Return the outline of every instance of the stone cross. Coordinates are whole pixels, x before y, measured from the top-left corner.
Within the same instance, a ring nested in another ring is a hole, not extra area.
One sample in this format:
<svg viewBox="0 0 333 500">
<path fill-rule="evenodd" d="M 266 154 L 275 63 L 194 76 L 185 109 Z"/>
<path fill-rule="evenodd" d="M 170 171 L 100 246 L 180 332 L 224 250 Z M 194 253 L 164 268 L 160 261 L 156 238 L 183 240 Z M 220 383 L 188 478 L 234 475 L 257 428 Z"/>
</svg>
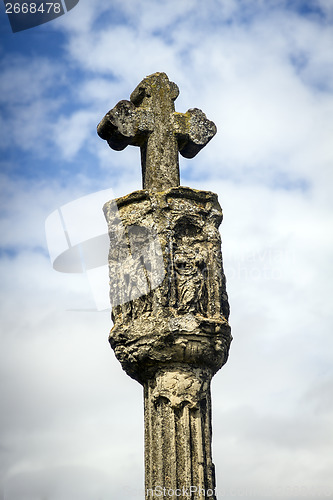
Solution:
<svg viewBox="0 0 333 500">
<path fill-rule="evenodd" d="M 174 112 L 174 101 L 179 93 L 177 85 L 169 81 L 166 73 L 155 73 L 142 81 L 131 95 L 131 101 L 120 101 L 103 119 L 98 126 L 98 133 L 114 150 L 122 150 L 128 145 L 140 146 L 143 172 L 143 189 L 106 203 L 104 209 L 110 240 L 109 269 L 113 327 L 110 332 L 109 341 L 125 372 L 143 386 L 145 425 L 145 500 L 161 496 L 173 499 L 185 497 L 191 500 L 215 500 L 215 473 L 211 449 L 212 432 L 210 383 L 213 376 L 227 361 L 230 343 L 232 339 L 228 322 L 229 308 L 222 259 L 219 226 L 222 220 L 222 211 L 215 193 L 179 186 L 178 151 L 187 158 L 193 157 L 215 134 L 216 128 L 199 109 L 191 109 L 184 114 Z"/>
<path fill-rule="evenodd" d="M 156 73 L 145 78 L 131 94 L 130 101 L 122 100 L 111 110 L 107 113 L 97 127 L 99 136 L 107 141 L 110 147 L 115 150 L 122 150 L 129 145 L 139 146 L 141 150 L 141 157 L 143 184 L 143 188 L 159 191 L 178 186 L 180 182 L 178 158 L 178 150 L 185 158 L 193 158 L 208 142 L 216 134 L 216 127 L 214 123 L 208 120 L 203 112 L 196 108 L 190 109 L 185 113 L 175 112 L 174 102 L 179 94 L 178 86 L 169 80 L 165 73 Z"/>
</svg>

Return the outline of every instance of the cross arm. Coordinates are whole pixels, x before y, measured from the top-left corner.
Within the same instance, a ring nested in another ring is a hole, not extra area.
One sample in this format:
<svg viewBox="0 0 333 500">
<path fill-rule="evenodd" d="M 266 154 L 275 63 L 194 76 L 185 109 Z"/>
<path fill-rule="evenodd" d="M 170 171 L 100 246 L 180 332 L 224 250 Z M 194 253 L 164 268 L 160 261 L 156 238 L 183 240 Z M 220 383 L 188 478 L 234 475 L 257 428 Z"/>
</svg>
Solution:
<svg viewBox="0 0 333 500">
<path fill-rule="evenodd" d="M 211 121 L 207 119 L 206 115 L 199 108 L 193 108 L 184 113 L 173 112 L 174 131 L 178 141 L 178 148 L 180 153 L 186 158 L 192 158 L 213 138 L 217 131 L 215 124 Z"/>
<path fill-rule="evenodd" d="M 129 145 L 135 145 L 139 146 L 144 138 L 139 129 L 140 116 L 136 107 L 132 102 L 126 100 L 122 100 L 111 110 L 106 114 L 97 127 L 98 134 L 102 139 L 106 140 L 111 148 L 118 151 L 125 149 Z"/>
</svg>

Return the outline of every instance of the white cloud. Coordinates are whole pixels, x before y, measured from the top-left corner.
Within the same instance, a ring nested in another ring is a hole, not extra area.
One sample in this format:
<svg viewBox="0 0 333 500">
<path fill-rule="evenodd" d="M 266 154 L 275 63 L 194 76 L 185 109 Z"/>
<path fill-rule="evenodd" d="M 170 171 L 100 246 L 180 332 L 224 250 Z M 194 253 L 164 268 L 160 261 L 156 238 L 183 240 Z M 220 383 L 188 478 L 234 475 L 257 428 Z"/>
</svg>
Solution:
<svg viewBox="0 0 333 500">
<path fill-rule="evenodd" d="M 58 70 L 59 68 L 57 64 L 52 64 L 47 58 L 39 57 L 32 58 L 29 62 L 23 55 L 17 54 L 13 56 L 6 56 L 3 61 L 4 70 L 1 76 L 1 90 L 0 101 L 2 104 L 19 105 L 23 105 L 34 100 L 39 100 L 40 98 L 50 86 L 54 84 L 54 78 L 58 76 Z"/>
<path fill-rule="evenodd" d="M 56 123 L 53 129 L 54 136 L 54 140 L 61 151 L 64 158 L 68 160 L 71 160 L 85 144 L 92 135 L 92 130 L 96 130 L 96 114 L 94 111 L 80 110 L 72 113 L 70 117 L 61 117 Z"/>
<path fill-rule="evenodd" d="M 4 68 L 1 80 L 1 92 L 0 101 L 2 105 L 2 117 L 3 127 L 1 137 L 1 148 L 16 148 L 45 155 L 45 148 L 52 140 L 52 123 L 53 117 L 61 105 L 62 99 L 57 93 L 58 87 L 64 84 L 65 79 L 60 70 L 61 65 L 56 63 L 52 64 L 48 59 L 36 56 L 28 59 L 20 55 L 5 56 L 3 63 Z"/>
</svg>

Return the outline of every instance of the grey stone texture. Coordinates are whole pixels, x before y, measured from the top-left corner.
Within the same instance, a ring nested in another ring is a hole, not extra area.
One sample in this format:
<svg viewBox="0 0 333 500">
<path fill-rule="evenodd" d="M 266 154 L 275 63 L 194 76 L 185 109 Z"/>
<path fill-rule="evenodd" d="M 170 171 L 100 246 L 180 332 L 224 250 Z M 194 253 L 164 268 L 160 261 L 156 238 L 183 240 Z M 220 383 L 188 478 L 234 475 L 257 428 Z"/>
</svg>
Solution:
<svg viewBox="0 0 333 500">
<path fill-rule="evenodd" d="M 110 239 L 109 266 L 113 327 L 108 338 L 116 356 L 126 373 L 143 385 L 145 420 L 145 475 L 146 499 L 154 498 L 157 488 L 165 488 L 176 497 L 185 490 L 192 500 L 215 499 L 215 477 L 211 449 L 211 406 L 210 383 L 212 376 L 227 362 L 230 343 L 232 339 L 228 322 L 229 308 L 223 269 L 219 228 L 222 218 L 222 211 L 216 195 L 208 191 L 201 191 L 179 186 L 178 151 L 190 157 L 195 155 L 215 133 L 215 125 L 199 110 L 189 110 L 186 114 L 175 113 L 173 102 L 178 94 L 178 87 L 162 72 L 144 79 L 131 96 L 131 101 L 122 101 L 106 115 L 98 127 L 98 133 L 115 149 L 123 149 L 127 144 L 140 145 L 142 154 L 144 189 L 106 203 L 104 208 Z"/>
<path fill-rule="evenodd" d="M 107 113 L 97 127 L 98 135 L 107 141 L 111 148 L 115 150 L 122 150 L 129 145 L 139 146 L 141 150 L 141 156 L 143 188 L 158 191 L 179 185 L 179 175 L 178 150 L 185 158 L 193 158 L 207 143 L 216 134 L 216 127 L 214 123 L 208 120 L 203 112 L 196 108 L 190 109 L 185 113 L 179 113 L 175 112 L 174 100 L 179 96 L 178 86 L 169 80 L 165 73 L 156 73 L 145 78 L 131 94 L 130 101 L 122 100 L 111 110 Z"/>
</svg>

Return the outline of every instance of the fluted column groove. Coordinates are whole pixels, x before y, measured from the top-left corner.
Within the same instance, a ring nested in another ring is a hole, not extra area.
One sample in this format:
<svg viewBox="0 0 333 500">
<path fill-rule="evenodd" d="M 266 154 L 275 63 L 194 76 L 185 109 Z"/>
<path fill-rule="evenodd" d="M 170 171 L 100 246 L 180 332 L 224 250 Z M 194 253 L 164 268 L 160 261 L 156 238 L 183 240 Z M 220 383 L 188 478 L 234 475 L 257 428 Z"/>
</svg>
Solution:
<svg viewBox="0 0 333 500">
<path fill-rule="evenodd" d="M 207 370 L 195 369 L 188 369 L 178 366 L 171 370 L 158 372 L 154 378 L 148 380 L 144 385 L 145 427 L 145 454 L 146 500 L 152 498 L 165 488 L 170 498 L 170 492 L 175 492 L 174 497 L 181 496 L 178 492 L 188 492 L 187 498 L 195 500 L 215 500 L 215 480 L 211 452 L 211 415 L 210 374 Z"/>
</svg>

